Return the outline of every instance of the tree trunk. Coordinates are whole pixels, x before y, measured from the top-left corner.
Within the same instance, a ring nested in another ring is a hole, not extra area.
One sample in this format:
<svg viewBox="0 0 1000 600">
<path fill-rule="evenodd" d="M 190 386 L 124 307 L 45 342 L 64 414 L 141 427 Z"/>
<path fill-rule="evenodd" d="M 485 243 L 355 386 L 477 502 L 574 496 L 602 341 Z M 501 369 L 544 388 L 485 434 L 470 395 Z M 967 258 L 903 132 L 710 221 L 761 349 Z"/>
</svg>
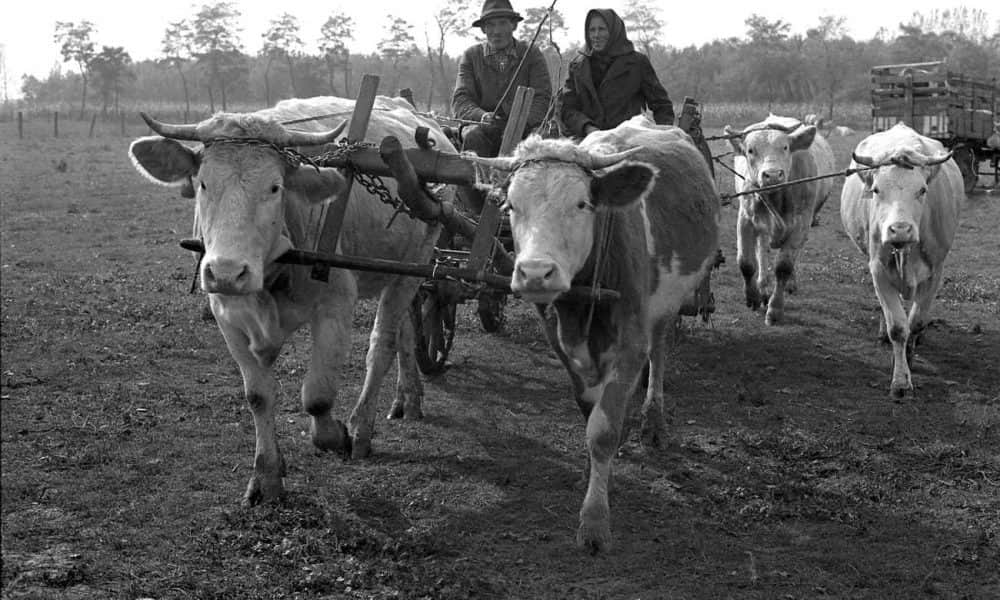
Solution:
<svg viewBox="0 0 1000 600">
<path fill-rule="evenodd" d="M 269 74 L 272 64 L 273 60 L 269 55 L 265 68 L 264 76 L 265 92 L 265 106 L 271 106 L 270 92 L 269 79 Z"/>
<path fill-rule="evenodd" d="M 189 122 L 190 104 L 190 99 L 188 85 L 180 63 L 175 60 L 175 66 L 177 69 L 182 82 L 185 99 L 185 104 L 184 121 L 185 123 Z"/>
<path fill-rule="evenodd" d="M 334 66 L 334 62 L 332 58 L 328 54 L 325 58 L 327 68 L 328 82 L 330 90 L 331 95 L 336 96 L 337 94 L 335 89 L 334 80 L 335 71 Z"/>
<path fill-rule="evenodd" d="M 299 96 L 297 88 L 292 57 L 290 53 L 286 52 L 285 54 L 291 88 L 293 96 L 294 97 L 298 98 Z"/>
<path fill-rule="evenodd" d="M 82 75 L 83 90 L 82 94 L 80 115 L 81 121 L 85 116 L 86 104 L 88 84 L 88 79 L 84 71 Z"/>
<path fill-rule="evenodd" d="M 351 71 L 349 59 L 345 59 L 344 64 L 344 91 L 345 97 L 350 97 L 350 85 Z"/>
</svg>

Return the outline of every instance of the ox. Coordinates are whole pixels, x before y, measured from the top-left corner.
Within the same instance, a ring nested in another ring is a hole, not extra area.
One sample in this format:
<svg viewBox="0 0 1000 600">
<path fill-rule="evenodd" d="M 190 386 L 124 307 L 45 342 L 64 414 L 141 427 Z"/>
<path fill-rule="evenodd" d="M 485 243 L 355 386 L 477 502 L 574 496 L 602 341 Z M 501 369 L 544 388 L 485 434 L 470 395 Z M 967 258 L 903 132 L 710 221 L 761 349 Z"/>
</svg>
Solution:
<svg viewBox="0 0 1000 600">
<path fill-rule="evenodd" d="M 940 142 L 923 136 L 901 122 L 889 130 L 871 135 L 860 142 L 853 154 L 852 168 L 871 167 L 846 178 L 841 195 L 841 217 L 845 231 L 868 260 L 868 266 L 883 315 L 882 326 L 893 347 L 893 372 L 890 389 L 893 396 L 902 397 L 913 389 L 908 362 L 918 338 L 927 324 L 932 303 L 942 283 L 943 265 L 956 233 L 960 202 L 964 195 L 963 181 L 959 168 Z M 907 318 L 904 301 L 913 301 Z"/>
<path fill-rule="evenodd" d="M 795 261 L 807 240 L 809 230 L 831 190 L 831 180 L 823 179 L 741 196 L 737 226 L 737 250 L 739 267 L 743 277 L 746 303 L 753 311 L 766 304 L 765 322 L 770 326 L 782 320 L 785 301 L 784 292 L 792 293 L 796 290 Z M 735 153 L 736 191 L 743 192 L 832 172 L 834 164 L 833 153 L 825 139 L 818 135 L 815 126 L 804 126 L 794 119 L 770 115 L 764 121 L 750 126 L 738 133 L 726 125 L 726 133 L 735 136 L 730 140 Z M 771 292 L 770 249 L 779 249 L 774 268 L 774 286 Z"/>
<path fill-rule="evenodd" d="M 520 144 L 513 156 L 476 161 L 510 172 L 506 196 L 516 254 L 511 289 L 538 307 L 546 336 L 569 373 L 577 403 L 586 421 L 586 443 L 588 451 L 587 492 L 581 509 L 577 541 L 594 552 L 611 547 L 608 488 L 612 459 L 621 441 L 630 397 L 640 392 L 641 375 L 648 364 L 648 386 L 642 408 L 642 436 L 644 445 L 659 446 L 666 434 L 666 420 L 673 410 L 664 406 L 663 383 L 666 336 L 679 311 L 714 264 L 718 242 L 718 196 L 706 162 L 689 137 L 678 128 L 656 126 L 640 115 L 611 130 L 591 133 L 578 147 L 567 140 L 544 140 L 534 135 Z M 612 302 L 582 303 L 560 297 L 576 281 L 617 291 L 621 298 Z"/>
<path fill-rule="evenodd" d="M 245 396 L 253 415 L 256 432 L 254 471 L 244 496 L 245 505 L 277 498 L 283 490 L 284 463 L 276 439 L 274 422 L 278 389 L 272 367 L 284 343 L 301 325 L 310 324 L 312 345 L 310 366 L 300 391 L 303 408 L 311 417 L 311 442 L 320 449 L 349 452 L 354 459 L 367 456 L 371 450 L 377 395 L 392 360 L 398 356 L 397 392 L 389 417 L 420 418 L 423 391 L 413 356 L 412 326 L 405 316 L 420 281 L 415 278 L 332 269 L 327 283 L 310 278 L 310 268 L 276 263 L 275 259 L 290 248 L 313 249 L 323 202 L 341 201 L 346 179 L 335 169 L 318 169 L 300 162 L 289 147 L 324 144 L 333 140 L 347 123 L 330 132 L 290 130 L 281 122 L 329 114 L 350 115 L 355 101 L 329 97 L 282 101 L 273 108 L 246 114 L 218 114 L 196 125 L 168 125 L 146 118 L 152 129 L 162 135 L 136 139 L 128 150 L 138 171 L 154 182 L 181 187 L 193 185 L 196 192 L 195 227 L 206 248 L 200 267 L 201 288 L 209 294 L 211 308 L 228 347 L 243 376 Z M 392 220 L 394 208 L 354 185 L 343 223 L 338 251 L 346 254 L 410 262 L 428 262 L 441 227 L 403 217 Z M 346 426 L 330 414 L 341 380 L 341 369 L 350 347 L 352 315 L 357 298 L 378 295 L 379 301 L 367 355 L 364 385 Z M 368 140 L 379 140 L 390 134 L 409 141 L 418 125 L 429 126 L 438 148 L 455 150 L 434 122 L 416 116 L 404 100 L 378 97 L 368 127 Z M 314 130 L 322 128 L 312 120 L 295 127 Z M 177 139 L 203 142 L 195 149 L 181 144 Z M 389 180 L 386 184 L 392 192 L 396 182 Z"/>
</svg>

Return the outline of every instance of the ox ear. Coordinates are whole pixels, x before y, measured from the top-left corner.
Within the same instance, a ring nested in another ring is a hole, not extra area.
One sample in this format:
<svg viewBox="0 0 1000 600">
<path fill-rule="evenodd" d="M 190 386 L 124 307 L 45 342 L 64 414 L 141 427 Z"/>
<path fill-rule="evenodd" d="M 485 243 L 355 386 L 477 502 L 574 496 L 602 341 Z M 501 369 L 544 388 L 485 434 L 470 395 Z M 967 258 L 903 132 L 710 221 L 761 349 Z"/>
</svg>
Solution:
<svg viewBox="0 0 1000 600">
<path fill-rule="evenodd" d="M 591 184 L 591 190 L 592 200 L 595 206 L 607 206 L 613 208 L 623 208 L 643 198 L 653 186 L 653 181 L 656 175 L 655 168 L 645 163 L 631 162 L 626 162 L 594 178 Z"/>
<path fill-rule="evenodd" d="M 789 136 L 790 140 L 790 152 L 808 149 L 814 141 L 817 131 L 815 126 L 810 125 L 805 127 L 800 127 Z"/>
<path fill-rule="evenodd" d="M 318 170 L 308 165 L 291 170 L 285 177 L 285 184 L 286 190 L 293 190 L 301 194 L 311 203 L 319 203 L 331 197 L 339 196 L 346 188 L 346 179 L 334 168 L 322 168 Z"/>
<path fill-rule="evenodd" d="M 728 140 L 733 149 L 734 153 L 737 155 L 745 155 L 742 146 L 742 138 L 738 136 L 736 137 L 730 137 Z M 734 130 L 728 124 L 724 128 L 724 133 L 727 135 L 734 135 L 738 133 Z"/>
<path fill-rule="evenodd" d="M 200 151 L 192 149 L 174 140 L 156 136 L 150 136 L 137 139 L 130 145 L 128 153 L 137 171 L 149 180 L 162 185 L 181 188 L 181 194 L 185 197 L 194 197 L 191 177 L 196 176 L 200 163 Z"/>
</svg>

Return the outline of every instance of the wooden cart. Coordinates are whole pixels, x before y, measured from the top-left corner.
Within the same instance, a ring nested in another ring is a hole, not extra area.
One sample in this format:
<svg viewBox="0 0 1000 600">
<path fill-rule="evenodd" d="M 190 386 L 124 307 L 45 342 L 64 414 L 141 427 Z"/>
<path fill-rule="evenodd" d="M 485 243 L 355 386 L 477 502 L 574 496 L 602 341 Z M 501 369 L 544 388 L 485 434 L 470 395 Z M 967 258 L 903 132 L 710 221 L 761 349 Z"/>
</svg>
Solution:
<svg viewBox="0 0 1000 600">
<path fill-rule="evenodd" d="M 885 131 L 901 121 L 923 135 L 940 141 L 953 152 L 953 157 L 962 172 L 966 193 L 972 192 L 978 182 L 979 176 L 993 174 L 995 188 L 1000 182 L 1000 134 L 996 130 L 1000 125 L 1000 90 L 995 79 L 989 81 L 949 71 L 945 61 L 875 66 L 871 70 L 872 132 Z M 981 162 L 987 162 L 993 171 L 981 171 Z"/>
</svg>

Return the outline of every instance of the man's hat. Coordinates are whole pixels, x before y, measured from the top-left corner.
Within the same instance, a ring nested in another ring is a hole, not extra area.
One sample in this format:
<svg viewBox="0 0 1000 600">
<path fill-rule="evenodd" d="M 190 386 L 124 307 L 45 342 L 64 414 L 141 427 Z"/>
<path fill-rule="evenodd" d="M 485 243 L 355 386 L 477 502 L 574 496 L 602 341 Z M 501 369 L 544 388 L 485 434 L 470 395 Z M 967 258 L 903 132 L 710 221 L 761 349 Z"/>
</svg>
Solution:
<svg viewBox="0 0 1000 600">
<path fill-rule="evenodd" d="M 524 20 L 522 16 L 512 9 L 510 2 L 506 0 L 485 0 L 483 7 L 481 17 L 472 23 L 472 27 L 482 27 L 487 19 L 500 17 L 512 19 L 515 23 Z"/>
</svg>

